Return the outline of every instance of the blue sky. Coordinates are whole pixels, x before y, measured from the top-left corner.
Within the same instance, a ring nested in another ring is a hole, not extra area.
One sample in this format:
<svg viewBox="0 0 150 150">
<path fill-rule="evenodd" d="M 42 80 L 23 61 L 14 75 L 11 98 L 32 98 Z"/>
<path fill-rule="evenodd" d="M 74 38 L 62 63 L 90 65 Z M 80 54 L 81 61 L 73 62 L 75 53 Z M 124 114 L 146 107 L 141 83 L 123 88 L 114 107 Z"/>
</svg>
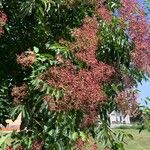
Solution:
<svg viewBox="0 0 150 150">
<path fill-rule="evenodd" d="M 138 90 L 140 91 L 138 101 L 142 104 L 144 104 L 144 101 L 141 99 L 145 99 L 146 97 L 150 97 L 150 81 L 147 82 L 143 81 L 141 86 L 139 83 Z"/>
<path fill-rule="evenodd" d="M 138 90 L 142 91 L 139 93 L 139 99 L 138 99 L 140 103 L 144 104 L 144 102 L 140 99 L 143 99 L 147 97 L 150 97 L 150 81 L 147 82 L 143 81 L 141 86 L 139 83 Z M 138 0 L 139 4 L 142 4 L 144 1 L 145 0 Z M 148 18 L 150 18 L 150 11 L 148 14 Z"/>
</svg>

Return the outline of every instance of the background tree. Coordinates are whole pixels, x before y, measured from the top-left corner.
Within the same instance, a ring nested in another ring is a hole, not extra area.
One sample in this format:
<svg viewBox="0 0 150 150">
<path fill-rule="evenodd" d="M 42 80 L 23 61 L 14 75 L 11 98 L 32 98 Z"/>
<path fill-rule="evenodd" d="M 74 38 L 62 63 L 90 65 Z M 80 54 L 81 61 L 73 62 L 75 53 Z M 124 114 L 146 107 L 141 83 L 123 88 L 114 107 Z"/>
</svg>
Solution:
<svg viewBox="0 0 150 150">
<path fill-rule="evenodd" d="M 50 0 L 28 0 L 22 1 L 6 0 L 2 0 L 1 6 L 0 25 L 1 34 L 0 43 L 1 48 L 0 65 L 0 86 L 1 84 L 0 98 L 1 108 L 0 113 L 1 123 L 5 125 L 5 119 L 10 118 L 15 119 L 20 112 L 22 115 L 21 132 L 14 132 L 10 135 L 14 140 L 8 145 L 2 142 L 0 146 L 4 149 L 29 149 L 36 150 L 40 149 L 69 150 L 74 149 L 78 150 L 83 149 L 98 149 L 98 143 L 102 143 L 111 149 L 123 149 L 123 141 L 126 136 L 130 136 L 123 133 L 116 133 L 109 128 L 108 115 L 113 109 L 121 110 L 125 113 L 133 113 L 136 108 L 137 110 L 136 93 L 132 88 L 144 79 L 146 80 L 150 72 L 149 31 L 149 27 L 143 11 L 135 0 L 103 0 L 99 1 L 95 0 L 62 0 Z M 4 137 L 9 139 L 9 133 Z"/>
</svg>

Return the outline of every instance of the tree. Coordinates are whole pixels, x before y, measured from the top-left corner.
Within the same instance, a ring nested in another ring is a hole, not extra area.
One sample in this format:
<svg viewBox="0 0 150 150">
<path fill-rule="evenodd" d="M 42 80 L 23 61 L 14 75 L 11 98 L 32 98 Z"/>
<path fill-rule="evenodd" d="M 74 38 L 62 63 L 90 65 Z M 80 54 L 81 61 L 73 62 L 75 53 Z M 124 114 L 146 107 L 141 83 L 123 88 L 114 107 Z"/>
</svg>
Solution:
<svg viewBox="0 0 150 150">
<path fill-rule="evenodd" d="M 62 150 L 98 149 L 98 143 L 104 143 L 105 146 L 115 150 L 123 149 L 123 141 L 126 136 L 132 137 L 123 133 L 117 133 L 109 128 L 108 115 L 112 110 L 116 109 L 132 113 L 137 108 L 136 97 L 136 92 L 131 89 L 144 79 L 146 79 L 150 72 L 149 32 L 148 28 L 149 26 L 144 16 L 144 12 L 139 6 L 136 1 L 130 0 L 110 0 L 106 1 L 88 0 L 62 0 L 26 0 L 24 1 L 2 0 L 1 9 L 0 22 L 4 32 L 1 34 L 0 43 L 1 48 L 0 65 L 1 70 L 0 75 L 0 81 L 1 89 L 0 98 L 1 108 L 0 113 L 1 123 L 5 125 L 5 119 L 10 118 L 15 119 L 20 112 L 22 115 L 21 132 L 14 132 L 10 135 L 13 140 L 10 145 L 2 142 L 1 146 L 4 149 L 26 149 L 39 150 L 43 149 Z M 5 138 L 9 137 L 8 133 Z"/>
</svg>

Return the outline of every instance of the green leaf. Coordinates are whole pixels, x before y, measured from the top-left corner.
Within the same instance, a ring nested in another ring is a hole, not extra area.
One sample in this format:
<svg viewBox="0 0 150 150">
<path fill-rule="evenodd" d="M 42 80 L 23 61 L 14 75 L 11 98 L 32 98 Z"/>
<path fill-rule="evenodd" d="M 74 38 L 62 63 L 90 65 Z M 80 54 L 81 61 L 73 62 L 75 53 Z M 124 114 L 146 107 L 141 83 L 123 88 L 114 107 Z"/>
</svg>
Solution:
<svg viewBox="0 0 150 150">
<path fill-rule="evenodd" d="M 79 133 L 82 140 L 85 141 L 87 140 L 87 136 L 84 132 L 80 131 Z"/>
<path fill-rule="evenodd" d="M 34 46 L 33 49 L 35 53 L 38 53 L 39 52 L 39 48 L 38 48 Z"/>
<path fill-rule="evenodd" d="M 72 135 L 72 140 L 74 140 L 75 141 L 78 137 L 79 136 L 77 132 L 74 132 Z"/>
<path fill-rule="evenodd" d="M 0 137 L 0 148 L 3 147 L 5 146 L 3 145 L 5 145 L 7 140 L 10 139 L 11 139 L 11 133 L 4 135 Z"/>
<path fill-rule="evenodd" d="M 127 134 L 128 137 L 132 140 L 134 140 L 134 138 L 132 134 Z"/>
</svg>

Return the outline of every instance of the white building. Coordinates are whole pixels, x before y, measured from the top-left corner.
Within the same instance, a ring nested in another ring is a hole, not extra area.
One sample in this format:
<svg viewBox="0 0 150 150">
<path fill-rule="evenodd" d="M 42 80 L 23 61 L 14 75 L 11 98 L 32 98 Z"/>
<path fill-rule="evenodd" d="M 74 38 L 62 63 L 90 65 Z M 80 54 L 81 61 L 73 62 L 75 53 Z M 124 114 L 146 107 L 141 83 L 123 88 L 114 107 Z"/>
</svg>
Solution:
<svg viewBox="0 0 150 150">
<path fill-rule="evenodd" d="M 110 115 L 110 127 L 113 127 L 111 128 L 116 127 L 123 125 L 130 125 L 130 117 L 127 113 L 127 115 L 124 115 L 122 112 L 118 111 L 113 111 Z"/>
</svg>

